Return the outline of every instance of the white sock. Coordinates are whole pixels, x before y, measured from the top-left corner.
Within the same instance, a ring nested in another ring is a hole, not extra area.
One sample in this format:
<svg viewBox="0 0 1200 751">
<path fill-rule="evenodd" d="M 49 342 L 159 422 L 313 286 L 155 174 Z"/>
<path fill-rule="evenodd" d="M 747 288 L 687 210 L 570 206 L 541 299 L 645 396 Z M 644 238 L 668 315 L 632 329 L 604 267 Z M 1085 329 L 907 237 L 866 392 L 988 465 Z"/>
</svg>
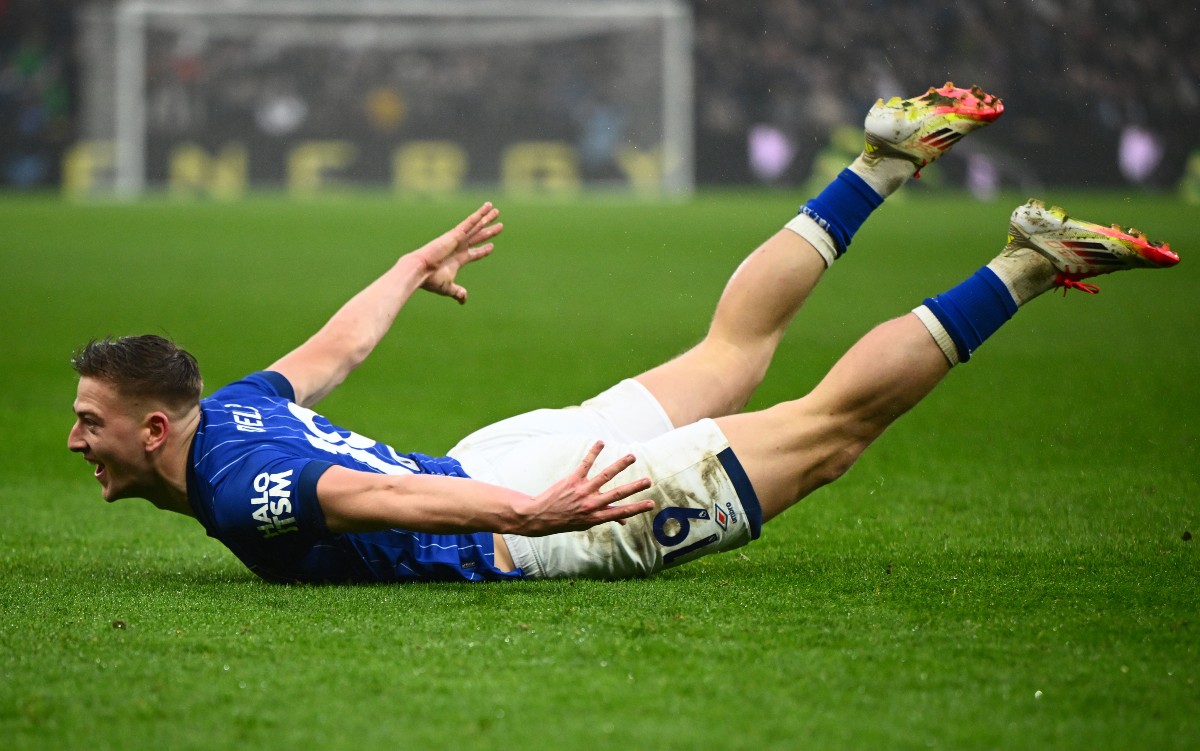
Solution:
<svg viewBox="0 0 1200 751">
<path fill-rule="evenodd" d="M 1019 248 L 1015 250 L 1003 252 L 991 261 L 987 265 L 1007 287 L 1017 305 L 1021 306 L 1053 287 L 1056 271 L 1050 261 L 1032 249 L 1026 248 Z"/>
<path fill-rule="evenodd" d="M 809 242 L 820 255 L 825 262 L 827 268 L 831 267 L 838 256 L 835 243 L 830 235 L 815 221 L 810 217 L 804 214 L 798 214 L 784 226 Z"/>
<path fill-rule="evenodd" d="M 893 193 L 905 184 L 910 177 L 914 175 L 917 170 L 913 164 L 905 159 L 895 158 L 868 157 L 864 154 L 860 154 L 848 167 L 861 178 L 881 196 L 885 198 Z"/>
</svg>

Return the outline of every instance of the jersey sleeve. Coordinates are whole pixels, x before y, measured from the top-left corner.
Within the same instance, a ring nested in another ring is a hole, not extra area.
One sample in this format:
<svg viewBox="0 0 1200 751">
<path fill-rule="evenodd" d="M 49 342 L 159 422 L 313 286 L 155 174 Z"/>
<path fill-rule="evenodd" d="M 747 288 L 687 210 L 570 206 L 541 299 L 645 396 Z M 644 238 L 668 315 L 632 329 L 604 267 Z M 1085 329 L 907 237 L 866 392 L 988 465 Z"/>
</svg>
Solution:
<svg viewBox="0 0 1200 751">
<path fill-rule="evenodd" d="M 276 371 L 259 371 L 227 385 L 215 392 L 211 398 L 221 400 L 235 398 L 239 395 L 246 394 L 257 396 L 268 396 L 281 397 L 290 401 L 294 401 L 295 397 L 294 389 L 286 377 Z"/>
<path fill-rule="evenodd" d="M 216 526 L 232 539 L 244 544 L 280 550 L 303 544 L 311 544 L 314 540 L 330 534 L 316 494 L 317 480 L 333 464 L 324 460 L 294 456 L 267 448 L 260 448 L 248 453 L 214 487 L 212 512 Z"/>
</svg>

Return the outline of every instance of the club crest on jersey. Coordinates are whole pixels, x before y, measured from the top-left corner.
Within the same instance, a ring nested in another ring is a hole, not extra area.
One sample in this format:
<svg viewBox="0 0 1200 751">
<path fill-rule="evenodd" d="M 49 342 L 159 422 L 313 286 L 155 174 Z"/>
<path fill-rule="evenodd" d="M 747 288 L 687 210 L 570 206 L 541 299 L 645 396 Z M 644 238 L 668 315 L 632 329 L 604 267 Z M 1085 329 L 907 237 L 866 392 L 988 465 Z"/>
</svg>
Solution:
<svg viewBox="0 0 1200 751">
<path fill-rule="evenodd" d="M 257 495 L 250 498 L 250 502 L 253 508 L 251 516 L 255 521 L 259 522 L 258 531 L 263 535 L 263 539 L 269 539 L 285 533 L 298 531 L 295 517 L 290 515 L 292 511 L 292 486 L 291 477 L 294 471 L 290 469 L 284 472 L 276 473 L 262 472 L 253 479 L 253 488 Z"/>
</svg>

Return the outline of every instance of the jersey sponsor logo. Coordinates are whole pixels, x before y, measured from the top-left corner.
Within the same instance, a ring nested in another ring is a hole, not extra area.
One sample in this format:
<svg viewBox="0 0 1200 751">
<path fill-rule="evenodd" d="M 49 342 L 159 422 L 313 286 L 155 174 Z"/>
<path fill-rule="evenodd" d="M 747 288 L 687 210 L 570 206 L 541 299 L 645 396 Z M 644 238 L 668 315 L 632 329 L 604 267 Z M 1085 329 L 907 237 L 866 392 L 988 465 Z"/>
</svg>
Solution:
<svg viewBox="0 0 1200 751">
<path fill-rule="evenodd" d="M 253 507 L 252 518 L 261 524 L 256 528 L 263 535 L 263 539 L 270 539 L 279 535 L 298 531 L 295 517 L 289 515 L 293 512 L 292 501 L 292 481 L 293 470 L 277 473 L 262 472 L 253 479 L 253 489 L 257 495 L 250 498 L 250 502 Z"/>
<path fill-rule="evenodd" d="M 347 455 L 381 473 L 394 475 L 401 474 L 421 474 L 420 466 L 410 458 L 398 455 L 391 447 L 350 431 L 344 435 L 336 430 L 324 430 L 316 423 L 317 413 L 289 401 L 287 406 L 290 411 L 304 426 L 307 432 L 305 437 L 314 448 L 334 454 Z M 378 447 L 386 451 L 387 459 L 370 450 Z"/>
<path fill-rule="evenodd" d="M 729 521 L 729 514 L 718 506 L 714 507 L 713 520 L 720 526 L 723 531 L 727 530 Z"/>
<path fill-rule="evenodd" d="M 232 403 L 222 405 L 231 410 L 231 415 L 238 431 L 244 432 L 261 433 L 266 431 L 261 413 L 255 408 Z"/>
</svg>

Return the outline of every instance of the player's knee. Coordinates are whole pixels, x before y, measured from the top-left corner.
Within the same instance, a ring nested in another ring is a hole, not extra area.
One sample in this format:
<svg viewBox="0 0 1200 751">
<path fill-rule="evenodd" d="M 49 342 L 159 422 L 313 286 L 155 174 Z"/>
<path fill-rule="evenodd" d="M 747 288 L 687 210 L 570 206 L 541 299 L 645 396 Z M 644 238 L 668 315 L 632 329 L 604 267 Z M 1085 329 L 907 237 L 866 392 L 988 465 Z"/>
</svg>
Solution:
<svg viewBox="0 0 1200 751">
<path fill-rule="evenodd" d="M 845 475 L 856 462 L 870 442 L 865 440 L 850 440 L 839 445 L 830 452 L 823 461 L 819 463 L 815 470 L 816 480 L 822 485 L 831 483 Z"/>
<path fill-rule="evenodd" d="M 726 337 L 715 332 L 711 332 L 698 348 L 702 352 L 712 368 L 727 383 L 738 385 L 735 390 L 748 393 L 753 390 L 764 378 L 771 361 L 775 347 L 775 342 L 764 337 L 752 340 L 733 342 Z"/>
<path fill-rule="evenodd" d="M 800 480 L 802 485 L 801 492 L 805 495 L 819 487 L 829 484 L 839 479 L 848 472 L 871 442 L 873 436 L 867 431 L 857 430 L 855 425 L 847 425 L 843 429 L 825 432 L 808 452 L 809 462 L 807 470 Z"/>
</svg>

